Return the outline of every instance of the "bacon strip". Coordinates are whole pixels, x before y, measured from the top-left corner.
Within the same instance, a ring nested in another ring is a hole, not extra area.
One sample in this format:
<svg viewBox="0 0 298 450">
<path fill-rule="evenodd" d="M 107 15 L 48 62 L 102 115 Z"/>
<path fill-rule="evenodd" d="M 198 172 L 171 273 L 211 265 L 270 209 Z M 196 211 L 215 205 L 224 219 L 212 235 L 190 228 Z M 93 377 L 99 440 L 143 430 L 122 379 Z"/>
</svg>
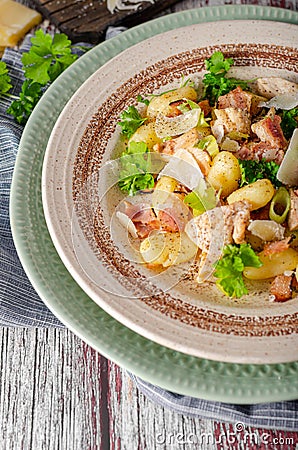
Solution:
<svg viewBox="0 0 298 450">
<path fill-rule="evenodd" d="M 292 280 L 292 276 L 280 275 L 276 277 L 275 278 L 272 283 L 270 289 L 270 294 L 275 296 L 275 301 L 280 302 L 284 302 L 291 299 L 292 297 L 292 290 L 291 286 Z"/>
<path fill-rule="evenodd" d="M 264 256 L 268 256 L 274 254 L 279 253 L 284 251 L 290 247 L 290 242 L 292 238 L 293 237 L 289 236 L 288 237 L 284 239 L 279 241 L 275 241 L 265 244 L 263 252 Z"/>
</svg>

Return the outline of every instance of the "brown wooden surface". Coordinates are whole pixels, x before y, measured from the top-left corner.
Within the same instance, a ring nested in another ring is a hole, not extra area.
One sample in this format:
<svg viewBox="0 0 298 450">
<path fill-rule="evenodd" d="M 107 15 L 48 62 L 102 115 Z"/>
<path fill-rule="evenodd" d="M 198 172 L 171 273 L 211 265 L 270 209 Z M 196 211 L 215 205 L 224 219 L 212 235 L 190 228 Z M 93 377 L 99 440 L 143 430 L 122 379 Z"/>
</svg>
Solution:
<svg viewBox="0 0 298 450">
<path fill-rule="evenodd" d="M 73 42 L 84 41 L 86 42 L 97 43 L 104 38 L 107 27 L 120 25 L 129 26 L 135 25 L 151 18 L 159 12 L 164 10 L 179 0 L 155 0 L 154 3 L 146 2 L 142 2 L 140 6 L 136 11 L 130 10 L 120 11 L 116 11 L 112 14 L 107 8 L 107 2 L 98 0 L 30 0 L 30 5 L 43 14 L 43 16 L 48 19 L 63 32 L 68 35 Z"/>
</svg>

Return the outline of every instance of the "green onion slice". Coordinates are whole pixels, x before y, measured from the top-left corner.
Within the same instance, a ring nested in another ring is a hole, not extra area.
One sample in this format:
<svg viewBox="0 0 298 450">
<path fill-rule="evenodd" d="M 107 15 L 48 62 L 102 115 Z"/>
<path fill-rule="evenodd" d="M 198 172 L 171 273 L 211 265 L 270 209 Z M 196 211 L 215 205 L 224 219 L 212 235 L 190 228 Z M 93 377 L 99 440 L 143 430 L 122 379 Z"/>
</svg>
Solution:
<svg viewBox="0 0 298 450">
<path fill-rule="evenodd" d="M 271 201 L 270 207 L 269 214 L 270 219 L 280 224 L 284 223 L 285 221 L 290 208 L 290 197 L 289 193 L 285 187 L 280 187 L 275 194 Z"/>
</svg>

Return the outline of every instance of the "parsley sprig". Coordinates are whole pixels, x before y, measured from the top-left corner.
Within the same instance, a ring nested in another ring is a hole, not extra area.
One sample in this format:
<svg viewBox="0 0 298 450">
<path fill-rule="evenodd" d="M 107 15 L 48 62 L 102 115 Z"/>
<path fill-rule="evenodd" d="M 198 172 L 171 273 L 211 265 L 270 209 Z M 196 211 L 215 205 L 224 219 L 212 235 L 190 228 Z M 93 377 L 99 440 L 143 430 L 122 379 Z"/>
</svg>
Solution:
<svg viewBox="0 0 298 450">
<path fill-rule="evenodd" d="M 122 133 L 128 137 L 129 138 L 133 135 L 136 130 L 148 119 L 146 118 L 142 118 L 139 112 L 135 106 L 131 105 L 125 110 L 121 113 L 120 118 L 121 119 L 118 123 L 122 129 Z"/>
<path fill-rule="evenodd" d="M 22 59 L 23 67 L 26 78 L 45 86 L 48 82 L 52 82 L 68 67 L 77 59 L 78 55 L 72 53 L 71 42 L 66 35 L 62 33 L 58 33 L 53 36 L 46 34 L 41 29 L 36 31 L 34 36 L 31 39 L 32 46 L 28 52 L 23 54 Z"/>
<path fill-rule="evenodd" d="M 224 293 L 230 297 L 234 297 L 239 298 L 248 293 L 248 292 L 243 279 L 243 271 L 245 267 L 261 267 L 262 263 L 249 244 L 245 243 L 240 245 L 232 244 L 226 245 L 223 250 L 222 258 L 216 263 L 214 275 L 218 279 L 217 284 Z"/>
<path fill-rule="evenodd" d="M 211 57 L 205 60 L 205 66 L 208 72 L 204 75 L 203 79 L 204 89 L 204 98 L 208 99 L 211 105 L 214 105 L 218 99 L 219 96 L 224 95 L 228 93 L 232 90 L 239 86 L 243 88 L 243 89 L 247 89 L 247 84 L 245 81 L 234 78 L 230 78 L 226 77 L 227 74 L 234 62 L 232 58 L 225 58 L 222 52 L 216 50 Z"/>
<path fill-rule="evenodd" d="M 78 58 L 77 54 L 72 53 L 72 43 L 64 33 L 56 33 L 53 37 L 39 29 L 35 33 L 31 40 L 32 45 L 29 51 L 23 54 L 22 61 L 25 78 L 19 97 L 17 97 L 9 93 L 12 86 L 11 80 L 6 63 L 0 60 L 0 94 L 5 95 L 14 99 L 7 110 L 8 113 L 12 115 L 19 124 L 25 124 L 34 108 L 41 97 L 47 85 L 52 82 L 68 67 Z"/>
<path fill-rule="evenodd" d="M 43 94 L 42 87 L 39 83 L 31 83 L 30 80 L 25 80 L 22 86 L 20 94 L 18 99 L 13 101 L 7 110 L 7 113 L 12 115 L 19 124 L 25 124 L 34 108 Z"/>
<path fill-rule="evenodd" d="M 281 120 L 281 124 L 280 124 L 286 139 L 290 139 L 294 131 L 294 129 L 298 127 L 298 107 L 297 107 L 290 110 L 286 110 L 282 111 Z"/>
<path fill-rule="evenodd" d="M 263 160 L 259 161 L 251 160 L 238 160 L 240 165 L 241 173 L 241 178 L 240 187 L 245 185 L 250 184 L 260 179 L 264 179 L 265 178 L 270 180 L 275 187 L 280 187 L 281 185 L 277 178 L 277 173 L 280 166 L 276 162 Z"/>
<path fill-rule="evenodd" d="M 8 73 L 8 70 L 6 65 L 5 62 L 1 61 L 0 62 L 0 93 L 6 93 L 12 88 L 11 79 Z"/>
<path fill-rule="evenodd" d="M 121 154 L 120 161 L 119 181 L 118 184 L 121 190 L 128 193 L 131 197 L 141 190 L 150 189 L 154 187 L 154 176 L 150 173 L 151 169 L 151 156 L 147 145 L 143 142 L 137 142 L 131 141 L 126 151 Z"/>
</svg>

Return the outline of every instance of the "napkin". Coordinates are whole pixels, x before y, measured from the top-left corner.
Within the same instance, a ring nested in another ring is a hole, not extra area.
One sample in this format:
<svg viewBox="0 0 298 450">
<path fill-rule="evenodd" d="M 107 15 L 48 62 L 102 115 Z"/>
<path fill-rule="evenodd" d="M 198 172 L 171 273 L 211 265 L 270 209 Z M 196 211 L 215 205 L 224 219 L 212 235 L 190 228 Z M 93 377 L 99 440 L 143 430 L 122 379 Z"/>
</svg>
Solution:
<svg viewBox="0 0 298 450">
<path fill-rule="evenodd" d="M 11 101 L 8 97 L 0 96 L 0 193 L 1 197 L 0 222 L 0 326 L 45 327 L 64 327 L 61 323 L 47 308 L 32 287 L 22 267 L 15 249 L 10 228 L 9 213 L 9 199 L 12 176 L 19 143 L 23 127 L 15 123 L 13 118 L 5 112 Z M 131 375 L 139 390 L 154 402 L 181 414 L 227 422 L 240 423 L 244 426 L 249 426 L 282 429 L 291 431 L 298 430 L 298 401 L 293 401 L 256 405 L 235 405 L 203 400 L 171 393 Z M 27 51 L 30 45 L 29 35 L 27 37 L 19 50 L 7 49 L 4 54 L 2 59 L 7 65 L 13 81 L 13 88 L 12 93 L 18 95 L 23 79 L 21 58 L 22 52 Z M 123 27 L 108 30 L 107 35 L 111 37 L 123 31 Z"/>
</svg>

